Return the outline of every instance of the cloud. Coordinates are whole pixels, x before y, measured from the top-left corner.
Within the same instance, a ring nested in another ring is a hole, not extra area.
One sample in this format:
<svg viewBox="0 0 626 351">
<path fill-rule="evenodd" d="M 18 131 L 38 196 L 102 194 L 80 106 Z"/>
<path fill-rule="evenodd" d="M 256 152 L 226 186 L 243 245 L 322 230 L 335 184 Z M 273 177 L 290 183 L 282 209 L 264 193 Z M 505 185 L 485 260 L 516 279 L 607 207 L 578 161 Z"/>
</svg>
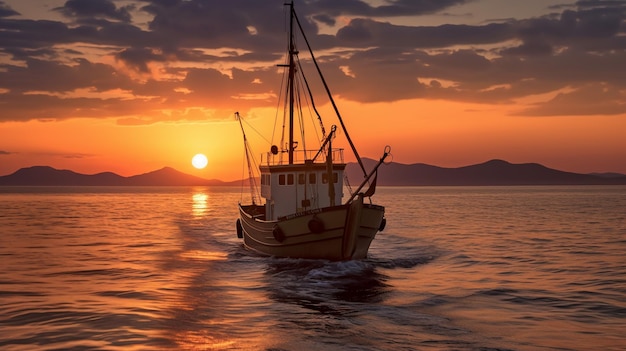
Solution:
<svg viewBox="0 0 626 351">
<path fill-rule="evenodd" d="M 1 150 L 0 151 L 0 156 L 6 155 L 10 155 L 15 153 L 7 151 Z"/>
<path fill-rule="evenodd" d="M 374 6 L 365 1 L 357 0 L 340 1 L 328 0 L 314 0 L 307 3 L 308 10 L 312 12 L 326 13 L 331 14 L 336 17 L 343 15 L 354 16 L 383 17 L 406 16 L 430 14 L 454 6 L 470 2 L 472 0 L 441 0 L 437 1 L 423 0 L 392 0 L 384 2 L 384 5 Z"/>
<path fill-rule="evenodd" d="M 69 154 L 63 154 L 59 155 L 63 158 L 70 159 L 78 159 L 89 158 L 95 156 L 94 154 L 76 153 L 73 153 Z"/>
<path fill-rule="evenodd" d="M 4 3 L 4 1 L 0 1 L 0 18 L 5 17 L 7 17 L 19 15 L 20 14 L 9 7 L 9 6 Z"/>
<path fill-rule="evenodd" d="M 580 87 L 571 92 L 558 93 L 554 98 L 545 103 L 534 105 L 520 111 L 516 114 L 522 116 L 558 116 L 563 114 L 576 116 L 591 115 L 613 115 L 626 113 L 626 92 L 616 88 L 607 84 L 592 84 Z"/>
<path fill-rule="evenodd" d="M 63 7 L 59 7 L 55 9 L 68 17 L 87 18 L 102 17 L 117 20 L 124 22 L 131 22 L 131 16 L 128 10 L 134 7 L 132 6 L 117 8 L 113 1 L 109 0 L 67 0 Z"/>
<path fill-rule="evenodd" d="M 353 47 L 368 47 L 375 46 L 379 47 L 392 46 L 397 46 L 409 49 L 424 48 L 439 48 L 454 45 L 484 44 L 497 43 L 513 38 L 513 27 L 507 23 L 494 23 L 480 26 L 460 25 L 445 25 L 434 27 L 419 27 L 401 26 L 379 22 L 369 19 L 354 19 L 349 24 L 338 31 L 337 36 L 339 43 Z"/>
<path fill-rule="evenodd" d="M 54 11 L 64 15 L 66 20 L 37 20 L 19 17 L 6 1 L 0 1 L 0 101 L 3 111 L 0 121 L 83 117 L 96 118 L 119 118 L 121 123 L 151 123 L 167 121 L 223 118 L 235 111 L 275 105 L 282 72 L 274 67 L 282 61 L 286 34 L 286 17 L 282 2 L 173 0 L 144 0 L 117 2 L 110 0 L 68 0 Z M 626 87 L 626 1 L 580 1 L 572 6 L 552 7 L 551 12 L 539 17 L 495 20 L 480 24 L 448 24 L 425 26 L 388 22 L 397 16 L 404 18 L 443 11 L 468 1 L 387 1 L 381 5 L 359 0 L 336 1 L 311 0 L 297 5 L 298 14 L 335 94 L 356 102 L 388 102 L 415 98 L 503 104 L 542 94 L 569 91 L 556 98 L 520 111 L 521 115 L 546 115 L 573 114 L 568 105 L 601 87 L 602 94 L 590 95 L 604 103 L 594 110 L 600 114 L 614 114 L 623 109 L 620 99 Z M 338 30 L 321 32 L 320 27 L 329 25 Z M 305 49 L 300 47 L 302 59 L 306 61 Z"/>
</svg>

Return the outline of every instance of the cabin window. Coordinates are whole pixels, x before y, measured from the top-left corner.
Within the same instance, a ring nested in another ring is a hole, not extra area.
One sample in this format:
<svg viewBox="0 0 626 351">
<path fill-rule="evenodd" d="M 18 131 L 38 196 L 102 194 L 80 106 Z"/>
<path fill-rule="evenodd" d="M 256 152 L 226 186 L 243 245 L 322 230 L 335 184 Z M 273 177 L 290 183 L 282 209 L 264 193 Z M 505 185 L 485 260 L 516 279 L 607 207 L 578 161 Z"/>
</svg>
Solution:
<svg viewBox="0 0 626 351">
<path fill-rule="evenodd" d="M 309 176 L 309 184 L 316 184 L 316 174 L 314 173 L 310 173 Z"/>
<path fill-rule="evenodd" d="M 293 185 L 294 183 L 294 174 L 288 174 L 287 177 L 287 184 L 289 185 Z"/>
<path fill-rule="evenodd" d="M 323 173 L 322 176 L 322 182 L 323 184 L 327 184 L 328 182 L 328 175 L 327 173 Z M 334 172 L 333 175 L 333 183 L 338 183 L 338 173 Z"/>
<path fill-rule="evenodd" d="M 280 174 L 279 177 L 279 185 L 285 185 L 285 176 L 284 174 Z"/>
<path fill-rule="evenodd" d="M 299 175 L 298 173 L 298 184 L 301 184 L 299 185 L 305 184 L 306 178 L 304 173 L 300 173 Z"/>
</svg>

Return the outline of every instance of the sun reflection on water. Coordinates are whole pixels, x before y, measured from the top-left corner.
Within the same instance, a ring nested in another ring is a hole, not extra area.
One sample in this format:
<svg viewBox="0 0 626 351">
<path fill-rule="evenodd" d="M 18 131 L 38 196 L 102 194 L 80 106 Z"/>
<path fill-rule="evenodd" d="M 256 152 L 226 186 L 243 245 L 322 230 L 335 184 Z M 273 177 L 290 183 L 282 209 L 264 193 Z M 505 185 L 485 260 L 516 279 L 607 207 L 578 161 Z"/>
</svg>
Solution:
<svg viewBox="0 0 626 351">
<path fill-rule="evenodd" d="M 208 209 L 208 201 L 209 197 L 207 192 L 203 191 L 195 191 L 192 196 L 192 212 L 195 217 L 202 217 L 207 213 Z"/>
<path fill-rule="evenodd" d="M 184 259 L 195 260 L 208 261 L 225 260 L 228 258 L 228 254 L 224 252 L 214 251 L 192 250 L 188 250 L 190 251 L 185 251 L 180 254 L 180 257 Z"/>
<path fill-rule="evenodd" d="M 209 350 L 222 350 L 233 349 L 231 348 L 235 343 L 235 341 L 229 340 L 223 340 L 213 336 L 207 331 L 182 331 L 175 336 L 175 339 L 177 346 L 180 350 L 196 350 L 200 349 Z"/>
</svg>

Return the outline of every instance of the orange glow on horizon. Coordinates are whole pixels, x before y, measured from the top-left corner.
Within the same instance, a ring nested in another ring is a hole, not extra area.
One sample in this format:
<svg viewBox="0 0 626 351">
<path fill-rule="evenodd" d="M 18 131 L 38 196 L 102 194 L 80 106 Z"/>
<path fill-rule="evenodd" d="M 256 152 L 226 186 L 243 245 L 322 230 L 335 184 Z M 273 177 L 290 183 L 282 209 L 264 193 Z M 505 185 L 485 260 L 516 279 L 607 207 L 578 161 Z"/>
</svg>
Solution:
<svg viewBox="0 0 626 351">
<path fill-rule="evenodd" d="M 338 103 L 350 134 L 362 157 L 379 158 L 385 145 L 392 145 L 393 162 L 406 163 L 425 163 L 445 167 L 458 167 L 498 158 L 515 163 L 537 162 L 561 170 L 584 173 L 597 172 L 626 172 L 626 164 L 617 161 L 626 159 L 626 141 L 620 132 L 626 129 L 626 119 L 624 115 L 584 117 L 527 117 L 509 116 L 515 107 L 419 100 L 409 100 L 392 103 L 361 104 L 340 99 Z M 116 120 L 71 119 L 58 122 L 31 121 L 27 122 L 7 122 L 0 124 L 0 132 L 3 136 L 3 148 L 11 151 L 0 165 L 0 175 L 10 174 L 20 168 L 36 165 L 44 165 L 89 174 L 111 171 L 124 176 L 129 176 L 148 172 L 168 166 L 183 172 L 204 178 L 230 181 L 244 178 L 243 165 L 244 160 L 241 130 L 234 118 L 217 121 L 191 122 L 165 122 L 133 126 L 119 125 Z M 269 148 L 269 144 L 257 132 L 270 137 L 275 113 L 272 109 L 258 109 L 250 113 L 246 120 L 253 128 L 245 126 L 247 136 L 258 157 Z M 210 166 L 203 169 L 195 169 L 188 159 L 200 150 L 211 160 Z M 340 129 L 335 147 L 343 147 L 347 162 L 355 161 Z M 330 111 L 330 106 L 322 106 L 323 114 Z M 326 121 L 326 128 L 338 122 Z"/>
</svg>

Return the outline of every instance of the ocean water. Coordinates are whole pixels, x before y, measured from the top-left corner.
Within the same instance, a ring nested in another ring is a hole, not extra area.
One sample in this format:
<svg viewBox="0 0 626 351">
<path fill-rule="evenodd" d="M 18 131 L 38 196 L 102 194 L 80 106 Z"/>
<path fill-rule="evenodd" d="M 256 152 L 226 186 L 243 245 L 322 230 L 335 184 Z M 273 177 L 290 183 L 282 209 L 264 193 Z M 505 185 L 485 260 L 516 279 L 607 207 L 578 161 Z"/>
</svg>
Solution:
<svg viewBox="0 0 626 351">
<path fill-rule="evenodd" d="M 386 207 L 387 227 L 373 242 L 368 260 L 335 262 L 258 257 L 247 252 L 235 236 L 236 204 L 241 198 L 241 188 L 163 187 L 0 188 L 0 350 L 512 350 L 626 350 L 626 187 L 618 186 L 562 187 L 380 187 L 374 199 Z"/>
</svg>

